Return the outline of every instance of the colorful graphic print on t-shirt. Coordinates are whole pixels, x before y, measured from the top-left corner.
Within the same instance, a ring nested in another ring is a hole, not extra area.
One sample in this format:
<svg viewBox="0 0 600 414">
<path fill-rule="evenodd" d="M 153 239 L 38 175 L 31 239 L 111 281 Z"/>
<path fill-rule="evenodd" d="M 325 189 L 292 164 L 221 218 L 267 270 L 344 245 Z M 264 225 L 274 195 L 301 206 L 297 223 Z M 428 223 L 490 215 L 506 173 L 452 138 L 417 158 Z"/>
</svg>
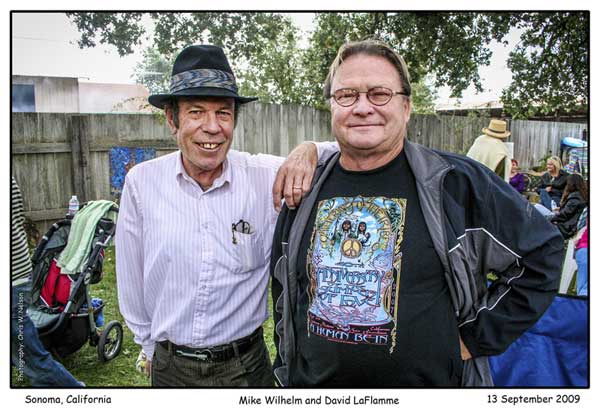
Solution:
<svg viewBox="0 0 600 414">
<path fill-rule="evenodd" d="M 407 199 L 356 196 L 352 197 L 337 197 L 320 201 L 318 207 L 315 225 L 307 258 L 307 272 L 309 280 L 308 334 L 320 336 L 334 342 L 388 346 L 390 354 L 395 348 L 397 315 L 402 255 L 400 249 L 403 236 Z"/>
</svg>

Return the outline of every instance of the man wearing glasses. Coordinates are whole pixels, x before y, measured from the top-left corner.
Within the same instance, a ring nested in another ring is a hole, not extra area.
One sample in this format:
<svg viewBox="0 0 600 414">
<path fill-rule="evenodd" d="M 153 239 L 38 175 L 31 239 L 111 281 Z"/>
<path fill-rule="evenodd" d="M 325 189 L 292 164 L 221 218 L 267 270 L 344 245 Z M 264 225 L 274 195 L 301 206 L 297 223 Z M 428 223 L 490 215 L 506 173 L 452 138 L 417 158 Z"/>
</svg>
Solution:
<svg viewBox="0 0 600 414">
<path fill-rule="evenodd" d="M 540 317 L 557 292 L 562 246 L 562 237 L 509 186 L 480 164 L 461 156 L 429 149 L 406 140 L 411 107 L 411 87 L 405 62 L 388 46 L 375 40 L 343 44 L 331 67 L 323 89 L 331 107 L 333 133 L 341 150 L 316 172 L 312 188 L 296 211 L 283 209 L 276 227 L 271 264 L 277 355 L 275 363 L 275 379 L 283 386 L 358 387 L 404 386 L 492 386 L 487 356 L 500 353 Z M 369 243 L 361 243 L 360 232 L 369 228 Z M 487 273 L 495 273 L 497 280 L 488 287 Z"/>
</svg>

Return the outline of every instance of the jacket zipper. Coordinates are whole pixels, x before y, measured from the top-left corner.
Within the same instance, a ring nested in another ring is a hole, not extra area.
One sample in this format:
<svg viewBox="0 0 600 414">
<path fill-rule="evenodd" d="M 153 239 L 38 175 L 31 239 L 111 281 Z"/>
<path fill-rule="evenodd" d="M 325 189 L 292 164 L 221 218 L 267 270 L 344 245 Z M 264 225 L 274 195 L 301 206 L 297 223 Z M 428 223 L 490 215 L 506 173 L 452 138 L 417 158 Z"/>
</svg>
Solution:
<svg viewBox="0 0 600 414">
<path fill-rule="evenodd" d="M 441 219 L 443 233 L 444 253 L 446 257 L 447 266 L 449 273 L 450 280 L 447 280 L 449 290 L 453 306 L 455 315 L 458 319 L 460 313 L 458 307 L 458 298 L 455 286 L 453 282 L 455 278 L 454 272 L 450 262 L 450 258 L 448 254 L 448 237 L 446 229 L 446 219 L 444 215 L 443 202 L 443 192 L 444 182 L 445 178 L 448 173 L 453 168 L 452 165 L 449 169 L 444 172 L 440 180 L 440 213 L 442 216 L 442 221 Z"/>
</svg>

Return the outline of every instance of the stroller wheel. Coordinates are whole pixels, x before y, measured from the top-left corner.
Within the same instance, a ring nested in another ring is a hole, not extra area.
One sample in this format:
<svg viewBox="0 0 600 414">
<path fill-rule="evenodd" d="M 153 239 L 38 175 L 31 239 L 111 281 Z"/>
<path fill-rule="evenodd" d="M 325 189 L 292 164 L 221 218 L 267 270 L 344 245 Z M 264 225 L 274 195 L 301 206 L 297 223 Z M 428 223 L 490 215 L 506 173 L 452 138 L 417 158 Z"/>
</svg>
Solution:
<svg viewBox="0 0 600 414">
<path fill-rule="evenodd" d="M 98 357 L 101 362 L 106 362 L 111 360 L 117 356 L 121 349 L 123 337 L 123 332 L 122 325 L 117 321 L 112 321 L 106 325 L 105 329 L 101 334 L 97 347 Z"/>
</svg>

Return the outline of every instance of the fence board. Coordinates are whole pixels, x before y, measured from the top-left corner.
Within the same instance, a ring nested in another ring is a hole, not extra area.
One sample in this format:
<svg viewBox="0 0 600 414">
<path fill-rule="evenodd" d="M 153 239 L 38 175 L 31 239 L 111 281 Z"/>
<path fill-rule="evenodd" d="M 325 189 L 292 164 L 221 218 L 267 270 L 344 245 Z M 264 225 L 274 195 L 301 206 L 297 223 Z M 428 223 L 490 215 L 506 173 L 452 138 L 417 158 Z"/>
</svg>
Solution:
<svg viewBox="0 0 600 414">
<path fill-rule="evenodd" d="M 25 213 L 32 210 L 31 205 L 32 195 L 30 194 L 35 188 L 31 181 L 32 173 L 30 165 L 31 161 L 29 160 L 30 156 L 26 154 L 12 155 L 12 176 L 14 176 L 20 188 L 22 194 Z"/>
<path fill-rule="evenodd" d="M 61 143 L 43 142 L 40 143 L 13 144 L 12 151 L 13 154 L 20 154 L 43 153 L 71 153 L 71 145 L 67 143 Z"/>
<path fill-rule="evenodd" d="M 49 192 L 47 172 L 47 168 L 44 168 L 44 162 L 46 162 L 47 157 L 42 154 L 30 154 L 31 178 L 31 183 L 35 185 L 31 192 L 30 190 L 31 202 L 31 210 L 44 210 L 47 206 L 47 201 L 49 198 Z"/>
<path fill-rule="evenodd" d="M 63 209 L 63 213 L 66 212 L 68 206 L 68 202 L 71 196 L 77 193 L 73 187 L 73 182 L 72 159 L 71 154 L 54 154 L 56 168 L 58 172 L 57 177 L 57 184 L 56 197 L 55 202 L 50 206 Z"/>
<path fill-rule="evenodd" d="M 90 200 L 105 199 L 112 199 L 110 184 L 110 169 L 109 154 L 107 150 L 106 152 L 95 152 L 90 154 L 90 170 L 92 171 L 91 178 L 92 183 L 91 188 L 91 193 Z"/>
<path fill-rule="evenodd" d="M 82 117 L 74 116 L 71 121 L 70 127 L 71 141 L 72 170 L 73 184 L 73 192 L 81 197 L 85 193 L 84 182 L 83 161 L 81 157 L 81 148 L 80 139 L 82 128 Z"/>
<path fill-rule="evenodd" d="M 36 132 L 37 142 L 51 142 L 56 143 L 60 142 L 67 143 L 68 139 L 67 132 L 69 120 L 69 114 L 60 114 L 60 116 L 51 116 L 55 114 L 45 113 L 39 113 L 38 119 L 39 127 Z"/>
</svg>

